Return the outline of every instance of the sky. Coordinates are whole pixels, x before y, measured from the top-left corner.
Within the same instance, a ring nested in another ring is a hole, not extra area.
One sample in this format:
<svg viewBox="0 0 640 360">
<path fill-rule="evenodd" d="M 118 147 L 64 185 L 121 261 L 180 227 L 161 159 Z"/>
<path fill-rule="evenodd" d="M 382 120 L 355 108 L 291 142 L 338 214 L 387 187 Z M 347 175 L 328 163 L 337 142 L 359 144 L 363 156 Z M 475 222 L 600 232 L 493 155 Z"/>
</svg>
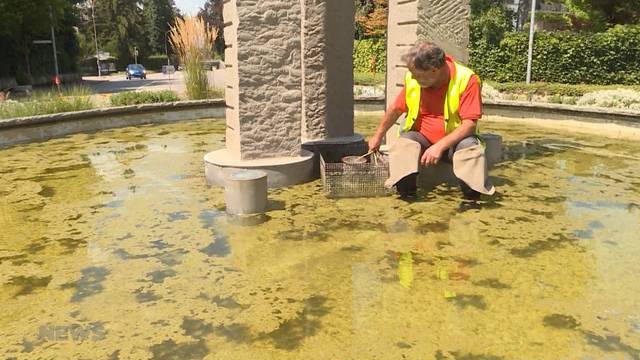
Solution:
<svg viewBox="0 0 640 360">
<path fill-rule="evenodd" d="M 181 10 L 182 14 L 196 15 L 200 8 L 203 7 L 206 0 L 174 0 L 176 7 Z"/>
</svg>

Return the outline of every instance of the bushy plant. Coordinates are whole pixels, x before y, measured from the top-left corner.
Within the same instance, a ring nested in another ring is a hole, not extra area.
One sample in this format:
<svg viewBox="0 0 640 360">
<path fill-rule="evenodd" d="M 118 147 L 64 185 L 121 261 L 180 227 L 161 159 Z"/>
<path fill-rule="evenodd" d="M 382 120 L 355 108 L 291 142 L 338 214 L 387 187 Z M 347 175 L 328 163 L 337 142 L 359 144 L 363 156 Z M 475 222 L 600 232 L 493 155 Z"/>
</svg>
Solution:
<svg viewBox="0 0 640 360">
<path fill-rule="evenodd" d="M 618 89 L 614 90 L 605 90 L 586 94 L 577 101 L 577 105 L 586 106 L 608 107 L 617 108 L 636 109 L 640 108 L 640 92 L 627 89 Z"/>
<path fill-rule="evenodd" d="M 489 84 L 485 82 L 486 83 L 482 83 L 481 94 L 482 92 L 482 98 L 487 99 L 498 99 L 500 96 L 500 92 L 493 87 Z"/>
<path fill-rule="evenodd" d="M 166 56 L 162 54 L 163 55 L 154 55 L 150 56 L 145 60 L 144 64 L 146 69 L 151 70 L 160 71 L 162 68 L 162 66 L 167 65 L 167 58 Z"/>
<path fill-rule="evenodd" d="M 386 40 L 383 38 L 373 38 L 371 39 L 356 40 L 354 43 L 354 50 L 353 58 L 354 72 L 359 73 L 370 73 L 374 71 L 377 73 L 386 73 Z"/>
<path fill-rule="evenodd" d="M 354 85 L 374 86 L 381 85 L 385 85 L 385 81 L 386 73 L 377 73 L 377 74 L 366 72 L 354 72 Z"/>
<path fill-rule="evenodd" d="M 216 88 L 210 88 L 209 91 L 209 98 L 214 99 L 224 99 L 224 95 L 225 95 L 224 89 Z"/>
<path fill-rule="evenodd" d="M 492 81 L 484 81 L 483 87 L 489 84 L 497 90 L 504 93 L 522 94 L 526 95 L 528 94 L 542 96 L 560 95 L 566 97 L 579 97 L 591 92 L 606 90 L 612 90 L 620 87 L 620 85 L 598 85 L 576 84 L 566 84 L 552 83 L 536 82 L 529 84 L 522 82 L 514 82 L 500 83 Z M 640 85 L 628 85 L 623 87 L 632 90 L 640 91 Z"/>
<path fill-rule="evenodd" d="M 205 99 L 209 97 L 209 87 L 207 75 L 207 71 L 204 69 L 203 62 L 211 56 L 214 42 L 217 37 L 217 31 L 205 23 L 201 17 L 196 18 L 188 16 L 183 19 L 176 19 L 175 26 L 172 26 L 170 32 L 170 39 L 179 57 L 185 73 L 186 95 L 191 99 Z"/>
<path fill-rule="evenodd" d="M 123 92 L 111 95 L 110 100 L 111 105 L 116 106 L 136 105 L 140 104 L 155 103 L 174 102 L 180 100 L 175 92 L 167 90 L 163 91 L 159 91 Z"/>
<path fill-rule="evenodd" d="M 43 92 L 37 92 L 27 99 L 22 101 L 8 101 L 0 103 L 0 118 L 11 118 L 31 116 L 85 110 L 95 107 L 90 97 L 92 94 L 91 89 L 81 86 L 64 89 L 60 92 L 54 90 Z"/>
</svg>

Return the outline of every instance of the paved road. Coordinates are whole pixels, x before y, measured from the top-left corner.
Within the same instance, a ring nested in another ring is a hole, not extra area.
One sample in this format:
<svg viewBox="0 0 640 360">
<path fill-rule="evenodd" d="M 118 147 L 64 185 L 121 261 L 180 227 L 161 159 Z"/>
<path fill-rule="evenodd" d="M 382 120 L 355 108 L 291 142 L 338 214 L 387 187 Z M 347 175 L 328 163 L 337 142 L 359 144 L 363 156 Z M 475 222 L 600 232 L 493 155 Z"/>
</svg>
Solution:
<svg viewBox="0 0 640 360">
<path fill-rule="evenodd" d="M 147 74 L 147 79 L 138 79 L 126 80 L 124 73 L 113 74 L 101 77 L 95 76 L 83 76 L 84 84 L 88 86 L 97 94 L 109 94 L 126 91 L 152 91 L 169 90 L 176 91 L 179 95 L 184 95 L 185 89 L 183 72 L 179 71 L 173 74 L 167 75 L 160 73 L 151 73 Z M 211 87 L 223 88 L 224 80 L 224 70 L 216 70 L 208 72 Z"/>
</svg>

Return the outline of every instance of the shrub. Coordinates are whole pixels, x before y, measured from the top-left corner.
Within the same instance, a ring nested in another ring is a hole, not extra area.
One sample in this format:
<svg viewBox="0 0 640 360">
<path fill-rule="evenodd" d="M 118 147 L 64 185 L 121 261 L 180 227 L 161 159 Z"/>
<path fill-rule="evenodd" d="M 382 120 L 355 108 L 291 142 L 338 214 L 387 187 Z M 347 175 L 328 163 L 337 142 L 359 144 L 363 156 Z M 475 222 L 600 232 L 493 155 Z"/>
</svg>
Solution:
<svg viewBox="0 0 640 360">
<path fill-rule="evenodd" d="M 372 73 L 374 69 L 376 73 L 386 73 L 386 42 L 384 38 L 374 39 L 355 40 L 354 44 L 354 52 L 353 56 L 354 66 L 354 72 L 359 73 Z M 375 59 L 375 63 L 376 64 L 371 60 Z"/>
<path fill-rule="evenodd" d="M 552 103 L 558 104 L 562 104 L 563 102 L 563 97 L 559 95 L 555 94 L 556 95 L 552 95 L 547 98 L 547 102 Z"/>
<path fill-rule="evenodd" d="M 167 65 L 167 57 L 164 55 L 154 55 L 150 56 L 146 59 L 144 64 L 145 68 L 149 70 L 160 71 L 162 70 L 162 66 Z"/>
<path fill-rule="evenodd" d="M 224 99 L 225 93 L 224 94 L 224 89 L 216 88 L 210 88 L 209 91 L 209 98 L 212 99 Z"/>
<path fill-rule="evenodd" d="M 532 70 L 532 79 L 536 81 L 572 84 L 638 84 L 640 80 L 640 25 L 619 25 L 600 33 L 548 32 L 536 32 Z M 528 44 L 528 34 L 523 32 L 508 32 L 497 46 L 481 41 L 473 43 L 470 52 L 470 65 L 482 77 L 500 82 L 513 82 L 524 81 L 526 75 Z"/>
<path fill-rule="evenodd" d="M 491 81 L 484 81 L 483 88 L 488 83 L 500 92 L 517 94 L 546 96 L 557 95 L 569 97 L 579 97 L 591 92 L 603 90 L 612 90 L 620 87 L 620 85 L 597 85 L 575 84 L 564 84 L 537 82 L 529 84 L 522 82 L 516 82 L 498 83 Z M 640 91 L 640 85 L 629 85 L 623 87 L 632 90 Z"/>
<path fill-rule="evenodd" d="M 608 107 L 632 109 L 636 109 L 640 108 L 640 92 L 626 89 L 617 89 L 615 90 L 606 90 L 590 93 L 583 96 L 577 101 L 577 105 L 586 106 Z"/>
<path fill-rule="evenodd" d="M 489 84 L 485 82 L 483 82 L 481 90 L 482 94 L 482 98 L 487 99 L 497 99 L 501 96 L 500 95 L 499 91 L 497 90 Z"/>
<path fill-rule="evenodd" d="M 357 85 L 373 86 L 380 85 L 384 85 L 385 81 L 386 73 L 381 73 L 375 74 L 367 72 L 355 72 L 354 75 L 354 84 Z"/>
<path fill-rule="evenodd" d="M 129 92 L 123 92 L 112 95 L 109 100 L 113 106 L 119 106 L 134 105 L 152 103 L 174 102 L 180 100 L 175 92 L 167 90 L 154 92 L 153 91 Z"/>
<path fill-rule="evenodd" d="M 0 104 L 0 118 L 10 118 L 30 116 L 49 114 L 85 110 L 93 108 L 94 105 L 90 97 L 92 95 L 90 88 L 79 86 L 65 89 L 60 92 L 54 90 L 36 93 L 28 99 L 24 101 L 7 101 Z"/>
</svg>

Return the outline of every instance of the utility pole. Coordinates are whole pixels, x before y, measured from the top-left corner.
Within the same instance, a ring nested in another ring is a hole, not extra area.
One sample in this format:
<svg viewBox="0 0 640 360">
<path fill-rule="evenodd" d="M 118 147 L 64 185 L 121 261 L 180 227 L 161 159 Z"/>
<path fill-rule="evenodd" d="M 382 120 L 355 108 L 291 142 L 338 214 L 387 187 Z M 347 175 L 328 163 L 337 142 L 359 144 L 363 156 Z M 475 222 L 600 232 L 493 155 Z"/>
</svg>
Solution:
<svg viewBox="0 0 640 360">
<path fill-rule="evenodd" d="M 57 52 L 55 34 L 53 23 L 53 14 L 52 7 L 50 4 L 49 9 L 50 24 L 51 32 L 52 46 L 53 50 L 55 73 L 55 81 L 59 89 L 59 70 L 57 56 Z"/>
<path fill-rule="evenodd" d="M 529 44 L 528 53 L 527 72 L 526 77 L 526 83 L 530 85 L 531 79 L 532 63 L 533 49 L 535 29 L 535 18 L 536 4 L 536 0 L 532 0 L 531 16 L 530 27 Z"/>
<path fill-rule="evenodd" d="M 97 39 L 97 35 L 95 19 L 95 0 L 91 0 L 91 7 L 93 26 L 94 36 L 94 40 L 96 51 L 96 59 L 98 72 L 98 76 L 101 77 L 101 71 L 99 55 L 99 51 Z"/>
<path fill-rule="evenodd" d="M 167 58 L 167 66 L 171 65 L 170 64 L 169 58 L 168 55 L 168 43 L 167 34 L 172 30 L 168 30 L 164 32 L 165 38 L 165 54 Z"/>
<path fill-rule="evenodd" d="M 138 51 L 136 46 L 134 46 L 134 62 L 135 64 L 139 63 L 137 61 Z"/>
</svg>

